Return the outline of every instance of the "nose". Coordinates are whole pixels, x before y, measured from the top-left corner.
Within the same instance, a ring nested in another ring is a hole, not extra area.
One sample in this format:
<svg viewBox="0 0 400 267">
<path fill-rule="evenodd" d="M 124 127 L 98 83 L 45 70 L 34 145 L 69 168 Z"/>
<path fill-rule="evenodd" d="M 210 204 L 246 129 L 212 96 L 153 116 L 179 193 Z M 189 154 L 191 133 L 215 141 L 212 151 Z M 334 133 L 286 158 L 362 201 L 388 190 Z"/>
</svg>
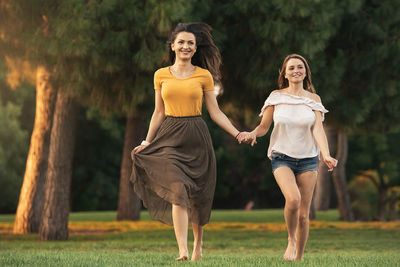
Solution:
<svg viewBox="0 0 400 267">
<path fill-rule="evenodd" d="M 183 46 L 184 48 L 188 48 L 188 43 L 185 42 Z"/>
</svg>

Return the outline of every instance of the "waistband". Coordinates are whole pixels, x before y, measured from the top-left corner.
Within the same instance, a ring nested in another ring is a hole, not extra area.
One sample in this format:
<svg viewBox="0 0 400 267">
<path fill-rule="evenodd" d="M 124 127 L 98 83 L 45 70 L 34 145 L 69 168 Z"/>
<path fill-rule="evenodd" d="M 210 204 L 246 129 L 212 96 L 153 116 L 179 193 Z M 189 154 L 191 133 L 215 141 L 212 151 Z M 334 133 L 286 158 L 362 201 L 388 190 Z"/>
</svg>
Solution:
<svg viewBox="0 0 400 267">
<path fill-rule="evenodd" d="M 166 115 L 165 118 L 181 119 L 185 119 L 198 118 L 202 118 L 202 117 L 201 115 L 187 116 L 183 116 L 177 117 L 169 115 Z"/>
</svg>

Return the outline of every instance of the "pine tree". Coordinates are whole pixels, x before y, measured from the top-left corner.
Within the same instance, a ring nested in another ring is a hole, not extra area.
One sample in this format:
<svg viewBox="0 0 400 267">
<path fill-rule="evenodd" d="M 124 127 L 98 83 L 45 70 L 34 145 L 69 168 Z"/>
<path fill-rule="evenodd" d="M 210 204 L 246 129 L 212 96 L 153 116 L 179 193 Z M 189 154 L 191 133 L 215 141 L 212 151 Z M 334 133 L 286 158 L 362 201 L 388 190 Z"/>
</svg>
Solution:
<svg viewBox="0 0 400 267">
<path fill-rule="evenodd" d="M 35 58 L 31 56 L 36 52 L 32 40 L 35 34 L 46 36 L 49 30 L 48 20 L 44 13 L 48 7 L 50 1 L 38 1 L 34 4 L 29 1 L 3 1 L 0 5 L 0 30 L 1 34 L 0 43 L 0 48 L 4 56 L 9 70 L 7 79 L 10 86 L 14 88 L 23 81 L 32 83 L 36 83 L 36 103 L 35 122 L 30 144 L 26 168 L 14 225 L 14 232 L 19 234 L 26 233 L 38 232 L 40 223 L 44 198 L 44 186 L 46 177 L 48 152 L 50 137 L 50 133 L 55 95 L 55 91 L 52 84 L 51 74 L 44 58 Z"/>
<path fill-rule="evenodd" d="M 353 10 L 349 9 L 342 18 L 340 29 L 330 43 L 325 53 L 325 66 L 318 75 L 320 86 L 324 88 L 323 96 L 327 101 L 327 108 L 334 110 L 328 118 L 328 122 L 337 134 L 338 138 L 338 150 L 344 151 L 343 157 L 347 159 L 347 134 L 357 132 L 369 133 L 374 132 L 387 133 L 399 129 L 400 113 L 400 92 L 396 76 L 400 74 L 398 59 L 400 51 L 398 36 L 400 29 L 399 9 L 400 1 L 364 1 L 361 6 Z M 346 182 L 344 175 L 345 160 L 339 158 L 339 165 L 333 174 L 336 191 L 346 191 L 344 187 L 337 186 Z M 344 206 L 350 205 L 339 198 L 339 208 L 342 219 L 347 219 L 350 214 Z M 349 3 L 361 4 L 358 0 Z M 326 192 L 319 192 L 323 195 L 330 195 Z"/>
</svg>

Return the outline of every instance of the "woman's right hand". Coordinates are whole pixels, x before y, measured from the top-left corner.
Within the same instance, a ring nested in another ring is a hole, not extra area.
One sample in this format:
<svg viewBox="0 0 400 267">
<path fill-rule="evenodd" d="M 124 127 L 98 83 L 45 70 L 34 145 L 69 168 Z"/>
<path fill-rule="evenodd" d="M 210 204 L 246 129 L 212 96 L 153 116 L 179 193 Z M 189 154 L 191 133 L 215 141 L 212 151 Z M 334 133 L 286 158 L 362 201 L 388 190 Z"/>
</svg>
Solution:
<svg viewBox="0 0 400 267">
<path fill-rule="evenodd" d="M 145 145 L 138 145 L 140 146 L 136 146 L 132 151 L 131 153 L 131 157 L 133 160 L 133 155 L 136 153 L 140 152 L 142 150 L 147 146 Z"/>
<path fill-rule="evenodd" d="M 329 173 L 330 172 L 334 170 L 332 169 L 335 168 L 337 166 L 338 160 L 328 155 L 328 156 L 323 157 L 323 159 L 328 168 Z"/>
</svg>

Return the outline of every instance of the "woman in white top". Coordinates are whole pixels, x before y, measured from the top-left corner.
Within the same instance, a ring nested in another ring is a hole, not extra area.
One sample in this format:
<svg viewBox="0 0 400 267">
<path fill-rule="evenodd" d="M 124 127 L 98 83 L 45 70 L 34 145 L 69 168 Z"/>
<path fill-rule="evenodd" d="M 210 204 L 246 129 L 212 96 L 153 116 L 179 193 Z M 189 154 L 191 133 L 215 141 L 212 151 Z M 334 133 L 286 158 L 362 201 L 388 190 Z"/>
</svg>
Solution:
<svg viewBox="0 0 400 267">
<path fill-rule="evenodd" d="M 315 92 L 311 79 L 311 73 L 306 60 L 301 55 L 293 54 L 285 57 L 278 79 L 279 89 L 272 92 L 265 102 L 260 114 L 262 118 L 261 123 L 252 132 L 241 135 L 239 142 L 249 143 L 253 146 L 256 142 L 256 138 L 263 136 L 267 133 L 273 120 L 274 124 L 267 156 L 271 159 L 274 176 L 285 198 L 285 205 L 284 214 L 288 232 L 288 245 L 283 258 L 287 260 L 301 260 L 308 237 L 309 229 L 309 212 L 313 193 L 317 178 L 319 152 L 331 172 L 337 164 L 337 160 L 330 156 L 328 145 L 322 122 L 324 118 L 324 113 L 328 112 L 321 103 L 320 97 Z"/>
</svg>

